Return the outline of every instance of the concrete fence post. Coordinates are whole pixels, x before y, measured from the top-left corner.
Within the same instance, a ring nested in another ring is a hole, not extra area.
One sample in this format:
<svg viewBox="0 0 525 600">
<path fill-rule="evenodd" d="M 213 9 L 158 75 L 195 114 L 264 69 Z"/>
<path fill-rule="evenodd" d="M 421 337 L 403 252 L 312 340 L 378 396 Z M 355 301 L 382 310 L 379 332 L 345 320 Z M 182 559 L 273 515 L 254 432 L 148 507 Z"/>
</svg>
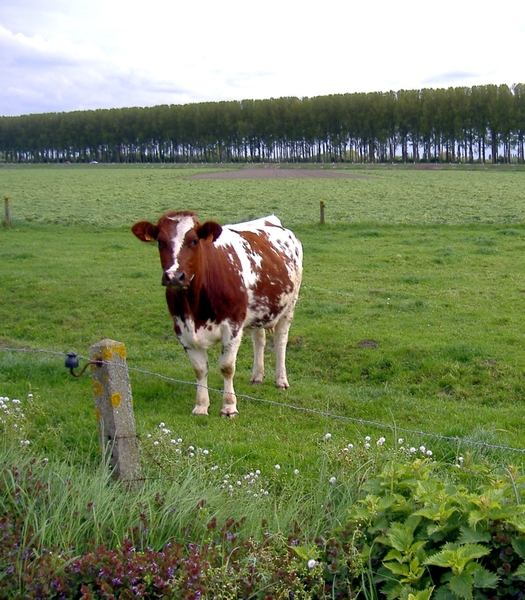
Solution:
<svg viewBox="0 0 525 600">
<path fill-rule="evenodd" d="M 95 407 L 99 433 L 99 444 L 104 457 L 111 467 L 116 478 L 124 481 L 128 481 L 135 486 L 140 486 L 142 479 L 138 442 L 133 411 L 133 402 L 126 360 L 126 350 L 124 344 L 109 339 L 105 339 L 96 344 L 90 346 L 90 360 L 95 361 L 102 361 L 102 365 L 91 365 Z"/>
</svg>

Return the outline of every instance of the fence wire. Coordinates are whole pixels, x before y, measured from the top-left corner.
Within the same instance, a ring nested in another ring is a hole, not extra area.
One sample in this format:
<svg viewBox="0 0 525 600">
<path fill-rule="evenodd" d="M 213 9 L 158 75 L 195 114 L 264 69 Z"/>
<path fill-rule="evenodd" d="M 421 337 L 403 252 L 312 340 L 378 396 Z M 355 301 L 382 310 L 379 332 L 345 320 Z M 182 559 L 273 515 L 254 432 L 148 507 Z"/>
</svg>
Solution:
<svg viewBox="0 0 525 600">
<path fill-rule="evenodd" d="M 291 404 L 274 401 L 236 392 L 236 396 L 249 401 L 267 404 L 285 409 L 306 413 L 326 418 L 350 422 L 355 424 L 371 426 L 380 429 L 384 429 L 396 432 L 451 442 L 459 445 L 463 444 L 480 448 L 497 450 L 521 454 L 525 454 L 525 449 L 517 448 L 511 446 L 472 440 L 455 436 L 446 436 L 438 434 L 375 421 L 341 415 L 306 407 L 299 407 Z M 158 378 L 169 382 L 196 387 L 202 387 L 213 393 L 222 394 L 223 390 L 202 385 L 197 383 L 178 379 L 150 371 L 126 365 L 121 367 L 137 373 Z M 39 349 L 11 348 L 0 346 L 0 351 L 45 354 L 66 357 L 68 353 Z M 91 360 L 87 357 L 77 355 L 80 360 Z"/>
</svg>

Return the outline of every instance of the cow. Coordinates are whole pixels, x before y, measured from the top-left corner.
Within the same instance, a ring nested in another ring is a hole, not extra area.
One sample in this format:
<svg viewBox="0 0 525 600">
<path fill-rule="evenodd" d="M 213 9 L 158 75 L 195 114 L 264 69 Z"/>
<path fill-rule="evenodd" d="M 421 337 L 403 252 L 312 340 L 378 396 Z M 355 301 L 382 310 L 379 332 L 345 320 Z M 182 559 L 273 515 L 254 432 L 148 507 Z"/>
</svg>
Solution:
<svg viewBox="0 0 525 600">
<path fill-rule="evenodd" d="M 289 387 L 285 363 L 287 342 L 302 279 L 302 244 L 291 231 L 283 227 L 279 218 L 273 215 L 242 223 L 222 226 L 214 221 L 200 222 L 194 212 L 182 211 L 163 214 L 156 225 L 143 220 L 132 226 L 133 235 L 145 242 L 158 242 L 162 272 L 162 285 L 166 287 L 166 300 L 177 337 L 187 353 L 197 379 L 196 403 L 192 413 L 198 415 L 207 415 L 210 403 L 207 385 L 208 368 L 207 349 L 220 342 L 223 346 L 218 364 L 224 380 L 221 416 L 232 418 L 238 414 L 236 397 L 233 385 L 237 355 L 245 327 L 251 330 L 254 355 L 251 383 L 262 383 L 264 375 L 264 351 L 266 343 L 266 330 L 274 333 L 274 346 L 276 358 L 275 383 L 278 388 L 285 389 Z"/>
</svg>

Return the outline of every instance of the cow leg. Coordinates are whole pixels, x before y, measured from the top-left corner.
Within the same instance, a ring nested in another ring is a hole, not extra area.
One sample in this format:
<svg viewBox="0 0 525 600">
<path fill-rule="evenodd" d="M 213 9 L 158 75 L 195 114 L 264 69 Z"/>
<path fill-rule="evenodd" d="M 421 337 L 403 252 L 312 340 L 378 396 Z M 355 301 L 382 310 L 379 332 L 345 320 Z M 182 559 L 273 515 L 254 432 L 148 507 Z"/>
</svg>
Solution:
<svg viewBox="0 0 525 600">
<path fill-rule="evenodd" d="M 250 382 L 259 384 L 264 380 L 264 353 L 266 342 L 266 334 L 264 328 L 254 328 L 251 333 L 253 346 L 254 356 L 252 375 Z"/>
<path fill-rule="evenodd" d="M 207 385 L 208 365 L 206 349 L 195 348 L 193 349 L 186 349 L 187 354 L 194 370 L 197 381 L 196 398 L 196 403 L 192 413 L 198 415 L 208 415 L 208 408 L 210 403 Z"/>
<path fill-rule="evenodd" d="M 239 335 L 228 339 L 227 343 L 223 343 L 221 355 L 219 361 L 219 367 L 224 379 L 223 398 L 223 405 L 221 411 L 221 416 L 232 418 L 238 414 L 236 398 L 233 385 L 233 379 L 235 374 L 237 353 L 242 339 L 242 330 Z"/>
<path fill-rule="evenodd" d="M 274 348 L 276 357 L 275 382 L 277 388 L 286 389 L 290 387 L 287 377 L 286 366 L 286 352 L 289 330 L 292 322 L 294 311 L 293 307 L 284 314 L 277 323 L 275 327 L 274 344 Z"/>
</svg>

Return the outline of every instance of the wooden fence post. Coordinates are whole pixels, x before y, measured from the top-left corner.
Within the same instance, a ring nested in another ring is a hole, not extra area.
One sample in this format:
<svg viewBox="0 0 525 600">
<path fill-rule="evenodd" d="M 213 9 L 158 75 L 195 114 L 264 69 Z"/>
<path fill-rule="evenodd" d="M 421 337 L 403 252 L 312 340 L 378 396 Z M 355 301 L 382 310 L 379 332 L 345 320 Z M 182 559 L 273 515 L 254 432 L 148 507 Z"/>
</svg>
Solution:
<svg viewBox="0 0 525 600">
<path fill-rule="evenodd" d="M 138 487 L 142 482 L 142 477 L 137 436 L 133 411 L 133 402 L 126 360 L 126 352 L 124 344 L 106 339 L 90 347 L 90 360 L 95 361 L 102 361 L 101 366 L 91 365 L 95 406 L 99 432 L 99 444 L 105 460 L 109 462 L 115 477 Z"/>
<path fill-rule="evenodd" d="M 10 227 L 10 214 L 9 201 L 9 197 L 5 195 L 4 199 L 5 205 L 5 219 L 4 224 L 6 227 Z"/>
<path fill-rule="evenodd" d="M 320 223 L 323 224 L 325 223 L 325 204 L 324 200 L 321 199 L 320 202 Z"/>
</svg>

